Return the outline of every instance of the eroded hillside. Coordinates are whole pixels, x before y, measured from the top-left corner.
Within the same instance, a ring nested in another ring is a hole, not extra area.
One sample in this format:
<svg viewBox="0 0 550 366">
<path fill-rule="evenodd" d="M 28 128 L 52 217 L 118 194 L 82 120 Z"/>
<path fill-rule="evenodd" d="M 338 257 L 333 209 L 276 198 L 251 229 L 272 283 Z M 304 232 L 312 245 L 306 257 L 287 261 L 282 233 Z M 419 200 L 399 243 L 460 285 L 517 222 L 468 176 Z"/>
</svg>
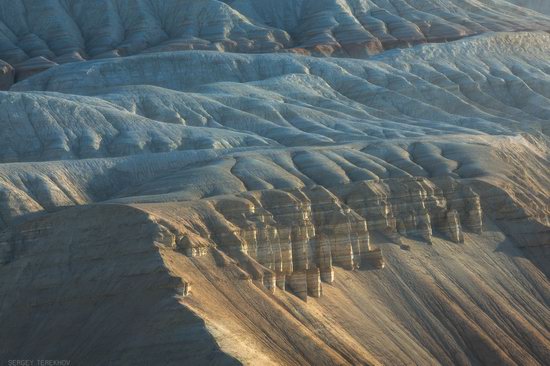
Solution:
<svg viewBox="0 0 550 366">
<path fill-rule="evenodd" d="M 404 47 L 427 42 L 444 42 L 487 32 L 550 30 L 550 19 L 544 1 L 530 0 L 445 0 L 386 1 L 374 0 L 309 0 L 259 1 L 237 0 L 97 0 L 93 2 L 85 0 L 2 0 L 0 4 L 0 89 L 6 89 L 13 83 L 60 64 L 96 59 L 128 56 L 143 53 L 153 53 L 183 50 L 210 50 L 218 52 L 256 53 L 261 52 L 287 52 L 303 54 L 361 57 L 379 53 L 394 47 Z"/>
<path fill-rule="evenodd" d="M 549 19 L 533 1 L 530 9 L 518 7 L 520 1 L 219 1 L 98 1 L 92 9 L 89 1 L 0 2 L 0 58 L 17 67 L 4 66 L 7 91 L 0 93 L 0 325 L 0 359 L 69 359 L 76 364 L 374 364 L 543 365 L 550 357 L 550 204 L 550 52 Z"/>
</svg>

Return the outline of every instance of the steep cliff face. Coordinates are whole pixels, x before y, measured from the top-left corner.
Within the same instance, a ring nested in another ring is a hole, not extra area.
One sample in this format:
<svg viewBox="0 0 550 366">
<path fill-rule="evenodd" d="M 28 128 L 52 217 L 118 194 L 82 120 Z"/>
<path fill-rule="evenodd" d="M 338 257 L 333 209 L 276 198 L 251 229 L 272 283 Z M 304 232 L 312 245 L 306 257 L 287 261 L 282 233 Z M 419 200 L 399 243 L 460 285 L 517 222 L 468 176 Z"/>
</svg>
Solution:
<svg viewBox="0 0 550 366">
<path fill-rule="evenodd" d="M 453 179 L 397 178 L 336 186 L 252 191 L 185 202 L 155 203 L 133 205 L 103 204 L 72 208 L 26 222 L 2 233 L 0 245 L 3 305 L 13 310 L 0 313 L 2 356 L 10 358 L 26 352 L 41 357 L 83 362 L 149 364 L 161 359 L 168 364 L 178 364 L 184 359 L 199 363 L 326 364 L 448 363 L 461 364 L 496 362 L 509 366 L 520 361 L 538 365 L 549 356 L 547 327 L 549 287 L 540 271 L 496 224 L 494 212 L 483 212 L 479 196 L 470 186 Z M 23 334 L 27 342 L 21 342 L 13 334 Z"/>
<path fill-rule="evenodd" d="M 290 288 L 300 299 L 307 300 L 308 296 L 319 297 L 322 292 L 321 282 L 334 283 L 334 265 L 350 271 L 359 268 L 384 268 L 382 250 L 371 245 L 370 233 L 380 233 L 403 248 L 408 249 L 401 237 L 412 237 L 432 245 L 432 235 L 441 235 L 456 243 L 464 243 L 464 230 L 480 234 L 482 230 L 482 212 L 479 196 L 471 188 L 451 179 L 441 179 L 436 183 L 424 178 L 404 178 L 377 181 L 363 181 L 336 187 L 306 187 L 297 189 L 252 191 L 232 196 L 222 196 L 176 205 L 175 213 L 166 218 L 174 228 L 176 238 L 173 244 L 189 256 L 205 255 L 207 247 L 216 247 L 237 261 L 252 279 L 262 282 L 267 289 L 274 292 L 277 287 L 283 290 Z M 164 218 L 171 205 L 163 209 L 163 205 L 153 204 L 136 206 Z"/>
</svg>

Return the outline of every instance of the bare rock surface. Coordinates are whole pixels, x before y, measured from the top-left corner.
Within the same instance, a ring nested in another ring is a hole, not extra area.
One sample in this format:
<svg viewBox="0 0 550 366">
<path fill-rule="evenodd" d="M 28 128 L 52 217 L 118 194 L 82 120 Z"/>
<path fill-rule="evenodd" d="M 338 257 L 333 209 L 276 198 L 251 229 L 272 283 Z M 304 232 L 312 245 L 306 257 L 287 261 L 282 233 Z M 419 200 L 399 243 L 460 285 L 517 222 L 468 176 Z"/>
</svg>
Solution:
<svg viewBox="0 0 550 366">
<path fill-rule="evenodd" d="M 266 287 L 266 280 L 254 276 L 254 269 L 269 273 L 269 269 L 244 258 L 229 257 L 215 247 L 199 249 L 192 255 L 186 255 L 185 243 L 208 243 L 207 235 L 218 231 L 207 210 L 189 211 L 186 205 L 171 204 L 133 207 L 107 204 L 70 209 L 14 227 L 15 232 L 7 241 L 13 248 L 7 263 L 0 267 L 4 303 L 11 311 L 2 313 L 2 344 L 8 346 L 2 357 L 17 357 L 20 353 L 84 363 L 150 364 L 162 359 L 165 364 L 181 364 L 182 359 L 195 363 L 298 364 L 374 364 L 419 362 L 464 364 L 497 362 L 501 364 L 543 364 L 548 355 L 548 301 L 550 290 L 544 276 L 487 216 L 482 233 L 464 232 L 464 244 L 458 245 L 435 233 L 431 247 L 413 237 L 402 237 L 411 250 L 405 252 L 382 233 L 373 233 L 370 244 L 382 248 L 386 268 L 379 270 L 347 270 L 335 264 L 333 283 L 322 283 L 322 297 L 315 292 L 314 270 L 306 270 L 304 280 L 294 279 L 286 290 Z M 203 203 L 216 210 L 231 198 L 220 197 Z M 305 282 L 308 296 L 307 303 L 296 297 Z M 185 230 L 186 225 L 205 232 L 195 237 Z M 14 335 L 24 333 L 26 342 L 18 342 Z M 224 240 L 219 242 L 226 251 L 232 242 Z"/>
<path fill-rule="evenodd" d="M 322 55 L 365 57 L 395 47 L 404 47 L 425 42 L 444 42 L 491 31 L 550 30 L 550 20 L 544 0 L 477 0 L 420 0 L 412 1 L 390 0 L 303 0 L 259 1 L 239 0 L 231 1 L 209 0 L 101 0 L 92 2 L 85 0 L 44 0 L 39 2 L 20 0 L 1 0 L 0 5 L 0 59 L 14 65 L 23 64 L 21 74 L 24 78 L 29 72 L 28 60 L 42 57 L 42 62 L 31 61 L 33 72 L 41 70 L 50 62 L 60 63 L 73 60 L 120 57 L 142 53 L 151 53 L 184 50 L 208 50 L 245 53 L 272 52 L 289 52 Z"/>
<path fill-rule="evenodd" d="M 368 364 L 544 365 L 550 357 L 550 34 L 543 1 L 470 0 L 172 1 L 80 0 L 0 1 L 0 60 L 0 102 L 0 362 L 11 359 L 69 359 L 79 365 L 223 364 L 301 365 Z"/>
<path fill-rule="evenodd" d="M 445 45 L 428 45 L 380 56 L 368 61 L 312 58 L 286 55 L 238 55 L 199 51 L 156 54 L 122 59 L 68 64 L 16 84 L 12 89 L 23 93 L 0 95 L 0 106 L 8 116 L 2 123 L 17 126 L 15 130 L 6 129 L 0 138 L 10 152 L 4 160 L 31 161 L 114 156 L 185 149 L 222 148 L 265 145 L 282 146 L 324 145 L 357 141 L 423 137 L 427 135 L 458 134 L 511 134 L 521 131 L 546 134 L 548 130 L 549 67 L 550 35 L 543 33 L 505 33 L 468 39 Z M 35 143 L 19 144 L 21 137 Z"/>
</svg>

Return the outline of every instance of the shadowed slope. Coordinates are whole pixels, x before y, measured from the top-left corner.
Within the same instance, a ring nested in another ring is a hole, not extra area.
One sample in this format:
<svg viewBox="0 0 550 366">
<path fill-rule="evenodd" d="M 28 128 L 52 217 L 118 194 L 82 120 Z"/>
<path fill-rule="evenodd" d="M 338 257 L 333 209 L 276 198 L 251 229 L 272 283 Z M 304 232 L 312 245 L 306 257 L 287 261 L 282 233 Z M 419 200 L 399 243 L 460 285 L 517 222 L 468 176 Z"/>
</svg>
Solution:
<svg viewBox="0 0 550 366">
<path fill-rule="evenodd" d="M 69 61 L 83 56 L 103 59 L 63 65 L 24 79 L 0 96 L 0 253 L 0 358 L 69 358 L 77 364 L 286 364 L 293 365 L 376 364 L 539 365 L 549 360 L 550 176 L 549 164 L 550 36 L 543 32 L 491 33 L 454 41 L 388 51 L 367 60 L 319 58 L 287 54 L 241 54 L 204 51 L 154 52 L 202 48 L 246 52 L 289 50 L 350 55 L 353 41 L 362 44 L 352 52 L 456 38 L 490 30 L 546 29 L 547 18 L 498 0 L 332 1 L 140 1 L 108 0 L 92 2 L 51 0 L 0 2 L 0 35 L 0 54 L 22 60 L 39 55 Z M 49 60 L 33 59 L 18 74 L 26 77 Z"/>
<path fill-rule="evenodd" d="M 24 355 L 38 359 L 70 360 L 77 364 L 120 364 L 149 365 L 162 359 L 164 364 L 180 365 L 182 360 L 195 364 L 210 363 L 224 365 L 240 364 L 235 359 L 220 352 L 217 344 L 205 327 L 204 321 L 181 305 L 178 300 L 187 286 L 186 279 L 173 276 L 165 266 L 159 251 L 165 240 L 162 229 L 144 213 L 127 206 L 102 206 L 77 208 L 25 224 L 2 236 L 0 275 L 2 279 L 0 286 L 1 307 L 0 360 L 18 359 Z"/>
</svg>

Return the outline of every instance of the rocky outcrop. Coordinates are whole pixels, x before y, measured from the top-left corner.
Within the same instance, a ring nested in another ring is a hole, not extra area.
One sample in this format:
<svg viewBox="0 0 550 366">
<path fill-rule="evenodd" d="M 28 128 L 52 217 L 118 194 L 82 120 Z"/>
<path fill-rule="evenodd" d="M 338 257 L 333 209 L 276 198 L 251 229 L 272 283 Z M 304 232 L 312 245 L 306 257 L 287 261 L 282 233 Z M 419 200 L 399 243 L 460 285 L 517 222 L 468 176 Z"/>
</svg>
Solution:
<svg viewBox="0 0 550 366">
<path fill-rule="evenodd" d="M 183 358 L 194 364 L 212 363 L 233 364 L 250 356 L 254 361 L 267 355 L 283 364 L 398 364 L 403 360 L 423 359 L 423 363 L 468 364 L 470 359 L 487 363 L 495 359 L 511 365 L 510 356 L 526 358 L 532 365 L 548 356 L 543 327 L 548 311 L 543 298 L 524 282 L 538 274 L 529 263 L 495 249 L 508 240 L 491 225 L 488 234 L 466 233 L 466 245 L 454 246 L 434 227 L 433 246 L 425 246 L 417 241 L 409 253 L 390 243 L 383 244 L 389 271 L 342 270 L 335 262 L 332 267 L 337 276 L 330 287 L 321 279 L 321 264 L 309 260 L 308 269 L 292 270 L 285 284 L 270 294 L 279 279 L 269 275 L 275 273 L 240 249 L 232 252 L 231 247 L 246 244 L 249 253 L 269 253 L 258 240 L 227 237 L 228 243 L 219 242 L 219 234 L 244 227 L 245 221 L 283 229 L 277 220 L 292 217 L 309 237 L 307 245 L 314 251 L 320 234 L 333 236 L 324 241 L 330 252 L 339 244 L 356 251 L 352 235 L 351 244 L 341 222 L 361 223 L 361 216 L 342 201 L 351 192 L 366 192 L 365 185 L 380 196 L 377 201 L 397 218 L 401 201 L 420 210 L 423 202 L 431 216 L 454 211 L 450 208 L 457 197 L 471 195 L 468 187 L 457 182 L 410 178 L 357 183 L 357 187 L 340 186 L 329 189 L 314 186 L 273 192 L 252 191 L 243 195 L 219 196 L 192 202 L 157 203 L 136 208 L 125 205 L 103 204 L 71 208 L 14 226 L 12 234 L 4 231 L 0 237 L 1 274 L 0 291 L 6 311 L 0 313 L 4 332 L 0 332 L 0 358 L 11 359 L 22 353 L 45 358 L 69 357 L 76 363 L 149 365 L 161 360 L 169 364 L 180 364 Z M 368 252 L 361 252 L 361 260 L 380 253 L 370 241 Z M 367 226 L 356 231 L 379 237 L 368 221 Z M 407 346 L 420 354 L 414 356 L 402 349 L 404 338 L 411 341 Z M 423 339 L 407 336 L 411 329 L 422 329 Z M 444 194 L 443 184 L 453 187 L 454 200 Z M 529 280 L 532 285 L 546 292 L 546 282 Z M 532 304 L 534 313 L 522 314 L 523 303 Z M 484 329 L 491 329 L 498 337 L 480 337 Z M 510 331 L 520 329 L 522 338 L 507 338 Z M 408 328 L 418 320 L 426 322 L 426 328 Z M 467 212 L 456 211 L 463 227 Z M 370 349 L 380 351 L 383 356 L 372 357 Z M 457 338 L 444 335 L 458 328 Z M 303 231 L 290 229 L 290 238 Z M 382 340 L 364 336 L 378 333 Z M 329 295 L 321 301 L 310 301 L 316 297 Z M 466 342 L 476 338 L 482 346 Z M 312 342 L 321 347 L 311 351 Z M 457 302 L 469 311 L 457 309 Z M 513 255 L 522 253 L 512 246 Z M 253 346 L 243 346 L 241 338 Z M 510 351 L 504 346 L 517 344 Z M 423 340 L 428 339 L 429 353 Z"/>
<path fill-rule="evenodd" d="M 455 242 L 462 242 L 462 222 L 468 230 L 480 233 L 482 226 L 482 215 L 479 197 L 472 189 L 459 183 L 452 179 L 433 179 L 433 182 L 424 178 L 405 178 L 379 181 L 369 181 L 353 184 L 340 189 L 340 194 L 346 204 L 366 219 L 369 224 L 370 230 L 377 230 L 387 233 L 399 243 L 399 236 L 414 236 L 422 239 L 430 245 L 434 229 L 445 234 Z"/>
<path fill-rule="evenodd" d="M 308 296 L 319 297 L 322 293 L 322 282 L 334 283 L 334 266 L 349 270 L 384 267 L 382 252 L 371 243 L 371 235 L 378 232 L 397 244 L 404 245 L 402 237 L 408 237 L 431 244 L 433 235 L 441 235 L 456 243 L 464 242 L 464 230 L 481 234 L 482 226 L 482 213 L 479 197 L 471 188 L 452 179 L 395 178 L 383 180 L 364 181 L 328 188 L 317 186 L 289 189 L 275 189 L 245 192 L 237 195 L 212 197 L 204 200 L 182 203 L 171 219 L 176 239 L 175 246 L 189 257 L 205 255 L 209 247 L 216 247 L 234 259 L 250 276 L 271 291 L 289 289 L 304 301 Z M 186 217 L 194 217 L 193 221 L 182 225 Z M 147 210 L 147 205 L 139 207 Z"/>
<path fill-rule="evenodd" d="M 511 193 L 509 187 L 505 188 L 496 187 L 485 182 L 476 182 L 475 186 L 477 190 L 482 190 L 486 193 L 483 196 L 483 204 L 492 214 L 495 219 L 500 225 L 502 231 L 514 238 L 518 246 L 538 254 L 538 256 L 549 257 L 550 239 L 550 208 L 547 203 L 539 206 L 535 200 L 522 194 L 518 195 Z"/>
<path fill-rule="evenodd" d="M 0 127 L 0 361 L 26 358 L 48 360 L 70 358 L 71 364 L 110 365 L 252 364 L 269 365 L 405 365 L 537 365 L 549 360 L 550 192 L 550 17 L 512 4 L 524 4 L 545 12 L 544 0 L 1 0 L 0 4 L 0 90 Z"/>
</svg>

